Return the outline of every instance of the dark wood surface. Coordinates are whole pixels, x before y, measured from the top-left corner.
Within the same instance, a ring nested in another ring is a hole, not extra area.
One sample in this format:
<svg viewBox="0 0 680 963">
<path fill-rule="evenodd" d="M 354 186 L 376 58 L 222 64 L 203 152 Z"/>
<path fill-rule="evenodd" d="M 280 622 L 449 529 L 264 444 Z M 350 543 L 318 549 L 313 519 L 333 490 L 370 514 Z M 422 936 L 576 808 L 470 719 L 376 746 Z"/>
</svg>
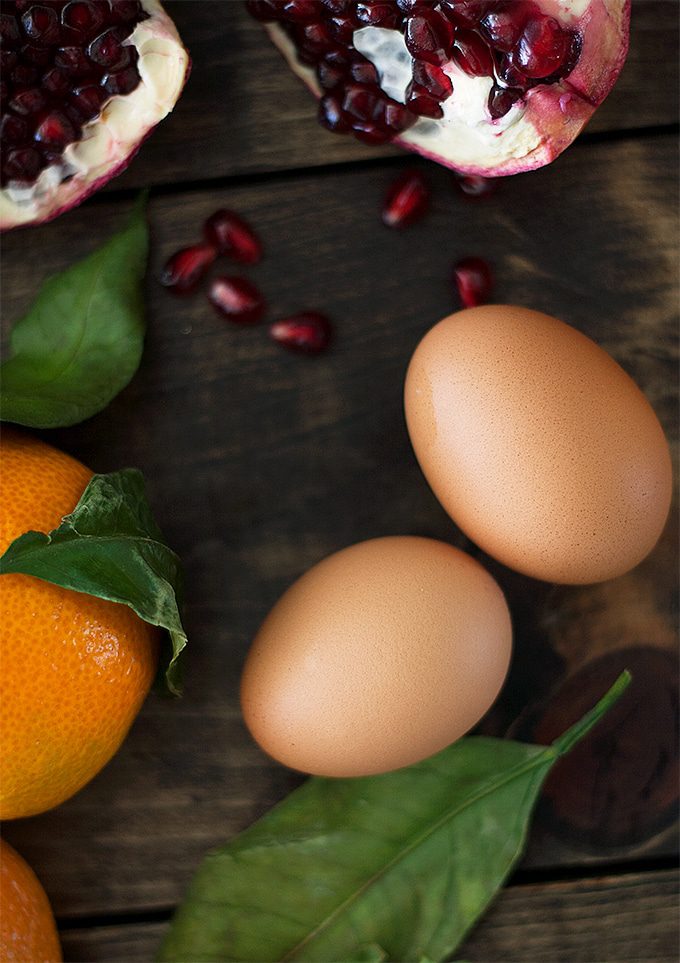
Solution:
<svg viewBox="0 0 680 963">
<path fill-rule="evenodd" d="M 194 73 L 176 113 L 157 130 L 128 172 L 101 195 L 50 225 L 8 235 L 2 243 L 3 316 L 6 327 L 28 306 L 41 279 L 85 254 L 119 225 L 131 202 L 127 188 L 151 183 L 152 257 L 148 280 L 148 337 L 142 367 L 129 387 L 99 417 L 45 437 L 101 472 L 133 464 L 144 470 L 156 516 L 186 565 L 189 644 L 184 699 L 172 703 L 152 695 L 117 757 L 82 793 L 50 813 L 2 827 L 41 876 L 63 926 L 67 960 L 150 960 L 166 918 L 205 852 L 244 827 L 299 783 L 299 777 L 266 760 L 246 734 L 236 701 L 239 670 L 254 630 L 284 587 L 308 566 L 341 546 L 379 534 L 416 533 L 447 539 L 478 554 L 446 517 L 422 479 L 406 435 L 401 405 L 402 378 L 411 352 L 427 327 L 458 306 L 448 279 L 453 261 L 468 254 L 482 255 L 494 266 L 496 299 L 542 309 L 584 330 L 617 358 L 648 394 L 677 453 L 678 202 L 676 120 L 676 4 L 660 0 L 636 2 L 631 55 L 620 82 L 591 125 L 592 132 L 549 168 L 503 181 L 493 196 L 474 202 L 459 195 L 448 172 L 392 151 L 371 150 L 318 128 L 313 103 L 234 1 L 171 4 L 195 61 Z M 515 623 L 516 650 L 510 679 L 481 730 L 523 738 L 548 738 L 604 690 L 621 668 L 631 666 L 636 680 L 621 709 L 550 782 L 536 819 L 522 873 L 466 944 L 465 960 L 671 960 L 677 955 L 675 873 L 669 867 L 677 839 L 677 512 L 648 561 L 627 576 L 601 586 L 559 589 L 523 578 L 481 556 L 507 592 Z M 325 310 L 334 320 L 338 338 L 327 356 L 306 360 L 283 352 L 267 339 L 265 326 L 239 331 L 213 315 L 203 292 L 185 301 L 171 297 L 155 280 L 166 256 L 198 237 L 203 218 L 223 204 L 237 209 L 255 224 L 267 248 L 262 264 L 245 272 L 263 288 L 274 317 L 303 307 Z M 385 189 L 397 172 L 413 164 L 425 172 L 434 190 L 432 211 L 423 222 L 399 234 L 383 228 L 378 214 Z M 589 878 L 559 881 L 582 866 Z"/>
</svg>

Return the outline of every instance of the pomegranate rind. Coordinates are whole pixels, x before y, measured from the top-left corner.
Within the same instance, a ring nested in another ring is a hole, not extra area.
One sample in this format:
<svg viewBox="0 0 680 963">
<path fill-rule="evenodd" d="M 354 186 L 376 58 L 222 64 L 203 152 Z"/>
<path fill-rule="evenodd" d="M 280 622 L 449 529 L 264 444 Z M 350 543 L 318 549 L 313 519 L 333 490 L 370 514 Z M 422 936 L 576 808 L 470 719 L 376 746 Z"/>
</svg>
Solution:
<svg viewBox="0 0 680 963">
<path fill-rule="evenodd" d="M 459 173 L 489 177 L 510 175 L 537 169 L 550 163 L 574 141 L 615 84 L 625 61 L 628 50 L 631 0 L 541 0 L 540 5 L 545 13 L 555 17 L 567 28 L 578 32 L 582 38 L 581 52 L 575 68 L 559 82 L 532 87 L 523 100 L 498 122 L 488 116 L 456 124 L 447 115 L 449 105 L 455 106 L 456 88 L 472 83 L 454 63 L 446 63 L 443 68 L 452 78 L 454 89 L 453 97 L 443 103 L 445 117 L 441 120 L 423 119 L 390 143 L 417 153 Z M 323 94 L 313 68 L 298 61 L 295 45 L 276 22 L 262 25 L 293 71 L 318 98 Z M 477 85 L 486 78 L 473 78 Z M 485 102 L 488 90 L 479 99 Z"/>
<path fill-rule="evenodd" d="M 49 221 L 80 203 L 124 170 L 157 124 L 171 112 L 181 93 L 190 70 L 190 59 L 173 22 L 165 12 L 159 0 L 142 0 L 142 7 L 149 17 L 138 23 L 127 41 L 137 49 L 140 83 L 130 94 L 110 97 L 99 115 L 83 127 L 82 139 L 65 147 L 62 161 L 45 169 L 31 187 L 11 183 L 0 191 L 0 230 L 5 231 L 15 227 Z"/>
</svg>

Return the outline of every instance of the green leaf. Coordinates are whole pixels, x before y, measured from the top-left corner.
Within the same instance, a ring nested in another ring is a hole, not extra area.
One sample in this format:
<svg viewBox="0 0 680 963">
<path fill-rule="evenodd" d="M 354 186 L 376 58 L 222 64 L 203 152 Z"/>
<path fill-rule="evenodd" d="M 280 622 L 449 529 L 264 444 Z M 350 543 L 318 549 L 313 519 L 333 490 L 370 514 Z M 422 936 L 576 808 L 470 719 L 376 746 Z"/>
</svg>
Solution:
<svg viewBox="0 0 680 963">
<path fill-rule="evenodd" d="M 165 679 L 170 692 L 178 695 L 180 687 L 179 655 L 188 641 L 181 623 L 178 600 L 181 590 L 181 570 L 178 557 L 165 543 L 147 502 L 142 474 L 137 469 L 125 469 L 109 474 L 93 476 L 73 512 L 64 517 L 59 527 L 48 534 L 33 531 L 23 534 L 12 542 L 0 559 L 0 574 L 19 573 L 30 575 L 66 588 L 130 606 L 144 621 L 168 630 L 172 645 L 172 653 L 165 671 Z"/>
<path fill-rule="evenodd" d="M 145 217 L 146 195 L 141 195 L 127 226 L 96 251 L 67 270 L 48 279 L 42 286 L 28 314 L 15 324 L 10 336 L 10 357 L 0 368 L 0 412 L 2 419 L 33 427 L 48 428 L 72 425 L 100 412 L 130 381 L 140 363 L 145 328 L 142 283 L 146 268 L 148 249 L 148 231 Z"/>
<path fill-rule="evenodd" d="M 490 738 L 467 737 L 420 764 L 385 775 L 356 779 L 312 778 L 232 842 L 207 857 L 197 873 L 160 952 L 161 961 L 325 961 L 356 961 L 366 959 L 366 947 L 382 948 L 390 961 L 441 960 L 452 954 L 512 870 L 524 847 L 529 818 L 542 784 L 557 758 L 584 736 L 626 688 L 630 676 L 625 672 L 591 713 L 549 748 Z"/>
</svg>

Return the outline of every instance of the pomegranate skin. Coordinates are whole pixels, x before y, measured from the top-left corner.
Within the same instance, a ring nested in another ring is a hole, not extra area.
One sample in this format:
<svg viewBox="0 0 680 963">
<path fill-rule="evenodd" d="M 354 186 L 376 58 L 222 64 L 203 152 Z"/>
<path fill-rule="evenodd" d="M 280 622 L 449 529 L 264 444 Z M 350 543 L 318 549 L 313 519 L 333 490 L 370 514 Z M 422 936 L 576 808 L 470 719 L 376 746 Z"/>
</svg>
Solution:
<svg viewBox="0 0 680 963">
<path fill-rule="evenodd" d="M 510 108 L 500 117 L 492 117 L 487 111 L 486 118 L 468 117 L 467 99 L 463 121 L 446 111 L 446 100 L 442 114 L 426 95 L 409 104 L 410 109 L 431 119 L 387 136 L 388 142 L 417 153 L 462 174 L 492 177 L 529 171 L 548 164 L 571 144 L 614 85 L 627 55 L 629 38 L 630 0 L 527 0 L 522 6 L 523 19 L 527 9 L 539 18 L 559 17 L 561 27 L 571 35 L 574 41 L 559 78 L 520 76 L 511 63 L 508 86 L 515 88 L 520 78 L 524 86 Z M 294 71 L 318 98 L 324 94 L 317 80 L 313 61 L 305 54 L 300 58 L 286 25 L 279 20 L 261 24 Z M 477 37 L 482 36 L 480 23 L 471 21 L 474 6 L 470 7 L 464 19 L 457 22 L 453 12 L 463 8 L 441 0 L 432 0 L 445 16 L 448 9 L 456 30 L 477 29 Z M 452 59 L 440 66 L 453 79 L 452 103 L 461 84 L 461 72 Z M 369 140 L 370 131 L 362 130 L 360 139 L 375 143 L 385 142 L 385 137 Z M 345 133 L 349 127 L 339 115 L 334 130 Z M 342 86 L 332 91 L 335 98 L 342 97 Z M 490 90 L 486 90 L 483 99 L 485 108 Z M 480 131 L 486 136 L 476 139 L 475 131 Z M 495 56 L 501 59 L 500 46 Z"/>
<path fill-rule="evenodd" d="M 35 180 L 4 183 L 0 193 L 0 231 L 47 222 L 79 204 L 127 167 L 157 123 L 171 111 L 181 93 L 190 71 L 190 58 L 179 37 L 172 21 L 164 11 L 159 0 L 141 0 L 141 16 L 124 42 L 123 50 L 132 49 L 132 55 L 126 54 L 123 61 L 132 65 L 126 68 L 123 62 L 113 68 L 119 74 L 106 76 L 104 65 L 99 68 L 104 74 L 100 81 L 103 91 L 120 90 L 122 84 L 113 82 L 133 68 L 140 74 L 135 86 L 125 83 L 126 94 L 105 93 L 100 113 L 84 122 L 75 139 L 67 144 L 61 155 L 53 157 Z M 52 106 L 60 109 L 59 94 L 56 89 L 49 89 Z M 69 111 L 68 102 L 72 88 L 62 90 L 67 116 Z M 88 41 L 83 41 L 82 50 L 87 47 Z"/>
</svg>

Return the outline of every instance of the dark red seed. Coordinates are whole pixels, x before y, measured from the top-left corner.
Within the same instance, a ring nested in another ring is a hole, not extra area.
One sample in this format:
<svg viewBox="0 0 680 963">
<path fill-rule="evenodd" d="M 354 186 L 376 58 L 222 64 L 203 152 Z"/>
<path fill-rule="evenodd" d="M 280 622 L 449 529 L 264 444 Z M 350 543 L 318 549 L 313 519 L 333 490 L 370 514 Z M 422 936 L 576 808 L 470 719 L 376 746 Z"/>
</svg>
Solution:
<svg viewBox="0 0 680 963">
<path fill-rule="evenodd" d="M 34 148 L 27 147 L 9 150 L 3 159 L 2 166 L 2 176 L 3 182 L 10 180 L 25 183 L 35 180 L 43 165 L 40 155 Z"/>
<path fill-rule="evenodd" d="M 320 0 L 321 4 L 332 14 L 343 14 L 348 11 L 353 4 L 355 0 Z"/>
<path fill-rule="evenodd" d="M 18 60 L 18 56 L 17 52 L 4 48 L 0 50 L 0 69 L 4 75 L 5 74 L 12 70 L 16 65 Z"/>
<path fill-rule="evenodd" d="M 403 105 L 397 102 L 389 100 L 382 100 L 376 109 L 375 118 L 376 124 L 383 130 L 394 134 L 398 134 L 406 130 L 416 123 L 418 119 L 417 115 L 410 111 Z"/>
<path fill-rule="evenodd" d="M 453 58 L 465 73 L 473 77 L 494 76 L 494 61 L 490 49 L 477 33 L 462 29 L 456 32 L 452 52 Z"/>
<path fill-rule="evenodd" d="M 246 0 L 245 6 L 250 15 L 260 22 L 272 22 L 280 19 L 281 9 L 279 0 Z"/>
<path fill-rule="evenodd" d="M 488 109 L 492 119 L 499 119 L 506 115 L 515 104 L 522 99 L 523 91 L 516 88 L 504 88 L 494 85 L 490 92 L 488 100 Z"/>
<path fill-rule="evenodd" d="M 337 133 L 347 133 L 351 128 L 349 120 L 342 109 L 341 101 L 339 97 L 334 94 L 326 94 L 319 102 L 318 115 L 319 121 L 327 130 Z"/>
<path fill-rule="evenodd" d="M 371 145 L 377 145 L 386 143 L 391 139 L 392 135 L 390 132 L 380 129 L 376 124 L 357 120 L 352 126 L 355 137 L 362 142 Z"/>
<path fill-rule="evenodd" d="M 37 142 L 53 149 L 62 149 L 77 139 L 78 135 L 68 118 L 61 111 L 52 111 L 41 119 L 34 136 Z"/>
<path fill-rule="evenodd" d="M 11 72 L 11 79 L 16 87 L 23 87 L 35 83 L 38 78 L 38 69 L 35 65 L 27 63 L 18 63 Z"/>
<path fill-rule="evenodd" d="M 450 77 L 440 68 L 427 62 L 414 61 L 412 71 L 412 77 L 415 84 L 435 100 L 442 101 L 448 98 L 453 93 L 453 86 Z"/>
<path fill-rule="evenodd" d="M 415 12 L 417 8 L 432 8 L 436 5 L 436 0 L 396 0 L 396 4 L 397 6 L 403 14 L 411 14 Z"/>
<path fill-rule="evenodd" d="M 348 45 L 352 45 L 353 35 L 357 26 L 353 18 L 348 15 L 340 15 L 331 18 L 328 22 L 330 32 L 334 39 L 340 43 Z"/>
<path fill-rule="evenodd" d="M 15 48 L 19 46 L 22 40 L 22 35 L 15 17 L 8 13 L 0 13 L 0 37 L 4 48 Z"/>
<path fill-rule="evenodd" d="M 198 244 L 193 246 L 181 249 L 171 256 L 165 264 L 160 275 L 160 283 L 176 294 L 182 295 L 192 293 L 197 287 L 199 283 L 216 257 L 216 253 L 212 246 L 205 244 Z"/>
<path fill-rule="evenodd" d="M 443 111 L 440 102 L 428 94 L 426 90 L 418 85 L 411 82 L 408 86 L 406 92 L 406 106 L 413 112 L 420 116 L 437 119 L 443 117 Z"/>
<path fill-rule="evenodd" d="M 493 280 L 491 270 L 487 262 L 478 257 L 467 257 L 459 261 L 454 265 L 453 278 L 462 306 L 468 308 L 487 303 L 493 287 Z"/>
<path fill-rule="evenodd" d="M 317 19 L 319 11 L 315 0 L 287 0 L 282 5 L 282 17 L 286 20 L 298 23 L 310 22 Z"/>
<path fill-rule="evenodd" d="M 25 142 L 30 139 L 30 133 L 28 123 L 23 118 L 7 112 L 0 121 L 0 139 L 5 150 L 9 146 L 16 146 Z"/>
<path fill-rule="evenodd" d="M 455 182 L 459 190 L 468 197 L 476 198 L 490 195 L 496 190 L 497 182 L 495 178 L 489 178 L 473 174 L 471 175 L 455 175 Z"/>
<path fill-rule="evenodd" d="M 414 223 L 420 219 L 428 209 L 430 198 L 430 190 L 422 174 L 417 170 L 407 170 L 400 175 L 388 189 L 385 199 L 382 214 L 383 222 L 389 227 L 401 228 Z"/>
<path fill-rule="evenodd" d="M 291 350 L 299 353 L 311 355 L 318 354 L 326 349 L 332 339 L 332 325 L 328 318 L 319 312 L 307 311 L 279 320 L 270 326 L 269 333 L 273 340 Z"/>
<path fill-rule="evenodd" d="M 476 27 L 489 8 L 498 4 L 498 0 L 440 0 L 441 11 L 457 26 L 470 27 Z"/>
<path fill-rule="evenodd" d="M 525 26 L 534 9 L 533 4 L 524 0 L 515 0 L 491 8 L 481 21 L 481 31 L 496 50 L 507 52 L 511 50 L 518 41 Z"/>
<path fill-rule="evenodd" d="M 379 98 L 373 90 L 367 86 L 355 84 L 350 84 L 345 89 L 342 104 L 342 108 L 344 112 L 362 123 L 370 122 L 373 118 L 378 102 Z"/>
<path fill-rule="evenodd" d="M 136 66 L 133 66 L 126 69 L 113 73 L 105 75 L 102 81 L 102 86 L 108 94 L 112 96 L 128 94 L 137 87 L 140 81 L 140 76 Z"/>
<path fill-rule="evenodd" d="M 148 15 L 143 11 L 141 4 L 138 0 L 110 0 L 111 4 L 111 15 L 115 22 L 129 24 L 135 21 L 140 21 L 146 19 Z"/>
<path fill-rule="evenodd" d="M 511 53 L 505 53 L 499 60 L 496 72 L 498 78 L 505 87 L 515 87 L 522 90 L 526 90 L 534 83 L 520 71 L 514 62 L 514 55 Z"/>
<path fill-rule="evenodd" d="M 418 60 L 425 60 L 436 65 L 441 65 L 448 60 L 454 34 L 454 30 L 450 22 L 440 14 L 433 10 L 418 8 L 415 13 L 405 21 L 405 43 L 412 56 Z"/>
<path fill-rule="evenodd" d="M 219 209 L 205 221 L 203 230 L 205 239 L 218 253 L 229 256 L 234 260 L 242 263 L 253 264 L 258 262 L 262 255 L 262 248 L 260 240 L 249 225 L 236 213 L 227 209 Z"/>
<path fill-rule="evenodd" d="M 394 29 L 400 24 L 401 18 L 401 13 L 394 5 L 393 0 L 389 2 L 381 1 L 383 2 L 360 2 L 356 4 L 355 14 L 359 27 L 368 26 L 373 26 Z"/>
<path fill-rule="evenodd" d="M 52 56 L 52 52 L 49 47 L 45 47 L 34 44 L 28 44 L 21 48 L 21 56 L 33 65 L 41 67 L 45 67 L 51 62 Z"/>
<path fill-rule="evenodd" d="M 534 17 L 527 22 L 513 54 L 513 62 L 528 78 L 541 79 L 557 73 L 564 67 L 570 55 L 573 37 L 572 33 L 564 30 L 553 17 Z"/>
<path fill-rule="evenodd" d="M 42 82 L 42 88 L 49 93 L 54 94 L 61 94 L 70 88 L 70 82 L 66 73 L 58 68 L 53 68 L 43 75 Z"/>
<path fill-rule="evenodd" d="M 93 3 L 88 0 L 71 0 L 63 9 L 61 15 L 62 24 L 86 38 L 95 33 L 105 22 L 104 9 L 100 3 Z"/>
<path fill-rule="evenodd" d="M 250 324 L 257 323 L 264 313 L 266 305 L 263 296 L 257 287 L 247 278 L 221 276 L 213 279 L 210 286 L 208 298 L 218 312 L 223 316 L 236 323 L 243 324 Z"/>
<path fill-rule="evenodd" d="M 307 53 L 314 63 L 322 56 L 334 48 L 336 42 L 327 26 L 321 22 L 313 22 L 295 27 L 295 38 L 301 50 Z"/>
<path fill-rule="evenodd" d="M 57 43 L 59 39 L 59 19 L 56 11 L 49 7 L 35 4 L 31 6 L 21 17 L 22 27 L 27 37 L 32 40 L 47 45 Z"/>
<path fill-rule="evenodd" d="M 37 113 L 46 107 L 47 101 L 44 93 L 38 88 L 30 88 L 19 92 L 10 100 L 9 107 L 16 113 L 20 115 L 25 116 Z"/>
<path fill-rule="evenodd" d="M 365 59 L 361 59 L 353 62 L 350 66 L 349 74 L 352 80 L 359 84 L 374 85 L 379 86 L 379 80 L 378 73 L 373 63 Z"/>
<path fill-rule="evenodd" d="M 125 34 L 124 28 L 114 27 L 103 32 L 90 43 L 87 50 L 87 56 L 94 63 L 110 71 L 114 71 L 129 66 L 131 58 L 130 46 L 124 46 L 123 41 Z"/>
<path fill-rule="evenodd" d="M 87 75 L 92 70 L 92 66 L 85 55 L 84 51 L 80 47 L 74 46 L 64 46 L 57 51 L 54 62 L 56 66 L 61 68 L 69 74 L 76 77 Z"/>
<path fill-rule="evenodd" d="M 106 98 L 106 93 L 101 87 L 93 85 L 81 87 L 76 89 L 71 97 L 69 102 L 76 110 L 80 118 L 81 122 L 87 122 L 99 114 L 102 106 Z"/>
<path fill-rule="evenodd" d="M 320 86 L 325 90 L 332 90 L 344 81 L 346 76 L 346 72 L 344 68 L 335 66 L 329 63 L 324 59 L 317 64 L 316 71 Z"/>
</svg>

